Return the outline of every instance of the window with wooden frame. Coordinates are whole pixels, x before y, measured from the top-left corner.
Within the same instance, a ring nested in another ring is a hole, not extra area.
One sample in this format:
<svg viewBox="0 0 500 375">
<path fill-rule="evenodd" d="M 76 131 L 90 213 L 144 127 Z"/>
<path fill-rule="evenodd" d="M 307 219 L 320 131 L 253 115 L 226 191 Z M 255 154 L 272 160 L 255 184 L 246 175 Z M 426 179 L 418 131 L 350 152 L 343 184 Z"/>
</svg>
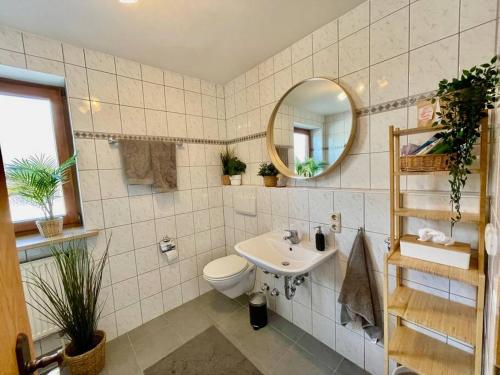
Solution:
<svg viewBox="0 0 500 375">
<path fill-rule="evenodd" d="M 47 86 L 8 80 L 0 80 L 0 148 L 5 165 L 16 159 L 27 158 L 34 155 L 45 155 L 60 163 L 69 158 L 74 152 L 66 98 L 64 88 Z M 76 176 L 76 170 L 73 166 L 70 174 L 68 183 L 64 184 L 58 193 L 54 203 L 54 214 L 64 217 L 64 227 L 81 226 L 81 211 Z M 16 235 L 33 233 L 37 231 L 35 221 L 44 217 L 41 209 L 32 206 L 13 196 L 9 196 L 9 201 L 12 220 L 14 224 Z"/>
<path fill-rule="evenodd" d="M 312 145 L 312 141 L 311 132 L 309 129 L 294 127 L 294 154 L 296 158 L 303 162 L 311 156 Z"/>
</svg>

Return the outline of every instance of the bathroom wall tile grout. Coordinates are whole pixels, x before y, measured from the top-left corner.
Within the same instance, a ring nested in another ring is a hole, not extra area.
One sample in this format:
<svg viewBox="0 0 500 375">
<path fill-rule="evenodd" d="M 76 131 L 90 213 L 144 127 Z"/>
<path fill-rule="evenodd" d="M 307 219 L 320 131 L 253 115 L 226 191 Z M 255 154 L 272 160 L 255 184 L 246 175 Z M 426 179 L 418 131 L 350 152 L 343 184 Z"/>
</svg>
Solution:
<svg viewBox="0 0 500 375">
<path fill-rule="evenodd" d="M 80 187 L 87 189 L 84 179 L 96 182 L 96 193 L 83 192 L 94 199 L 84 200 L 83 206 L 86 224 L 104 230 L 95 243 L 100 252 L 107 236 L 104 231 L 129 231 L 131 243 L 127 251 L 113 253 L 109 264 L 133 257 L 133 265 L 121 262 L 119 268 L 110 266 L 108 287 L 113 306 L 106 308 L 103 325 L 111 339 L 207 290 L 200 275 L 200 266 L 206 261 L 233 251 L 234 242 L 292 223 L 308 234 L 317 222 L 327 227 L 326 213 L 322 219 L 312 216 L 312 205 L 322 205 L 327 198 L 330 209 L 341 210 L 343 222 L 342 232 L 328 239 L 340 248 L 336 259 L 322 269 L 314 272 L 306 288 L 294 303 L 270 298 L 270 304 L 279 313 L 362 367 L 375 374 L 381 373 L 383 352 L 380 344 L 373 347 L 358 327 L 343 327 L 338 324 L 335 302 L 358 220 L 366 229 L 368 247 L 375 260 L 373 267 L 379 284 L 382 275 L 379 266 L 384 250 L 383 240 L 388 233 L 388 225 L 380 220 L 381 213 L 387 219 L 388 197 L 383 165 L 389 152 L 383 147 L 385 135 L 379 137 L 376 128 L 394 121 L 398 127 L 415 126 L 415 105 L 394 110 L 361 116 L 359 122 L 367 131 L 358 133 L 366 138 L 367 146 L 351 154 L 335 173 L 316 182 L 294 183 L 282 190 L 260 188 L 261 179 L 254 176 L 259 162 L 268 159 L 264 141 L 261 137 L 233 144 L 248 166 L 243 187 L 222 187 L 219 180 L 218 145 L 185 145 L 178 168 L 184 182 L 178 193 L 169 195 L 169 214 L 157 218 L 157 206 L 153 201 L 152 214 L 136 222 L 131 218 L 160 195 L 148 189 L 138 190 L 127 185 L 106 187 L 106 177 L 121 170 L 116 151 L 105 140 L 77 138 L 74 145 L 82 150 L 79 165 Z M 266 119 L 282 92 L 298 79 L 314 75 L 323 60 L 329 72 L 354 95 L 357 108 L 374 107 L 380 103 L 413 96 L 411 76 L 417 74 L 424 83 L 421 88 L 437 84 L 434 62 L 440 59 L 430 50 L 429 66 L 414 66 L 420 55 L 429 48 L 456 39 L 456 50 L 452 50 L 457 68 L 455 75 L 462 66 L 483 58 L 464 38 L 464 34 L 481 32 L 499 19 L 481 15 L 462 29 L 462 7 L 471 0 L 446 0 L 454 7 L 458 7 L 456 32 L 444 35 L 435 32 L 430 39 L 420 38 L 417 45 L 412 45 L 412 36 L 420 31 L 412 29 L 412 12 L 418 12 L 423 24 L 434 10 L 430 0 L 402 4 L 402 0 L 378 19 L 374 12 L 376 0 L 372 0 L 324 26 L 222 86 L 131 62 L 95 51 L 86 50 L 19 32 L 20 48 L 5 49 L 0 35 L 0 62 L 19 66 L 17 58 L 23 57 L 22 68 L 30 67 L 36 57 L 39 67 L 51 72 L 59 65 L 66 76 L 73 127 L 89 124 L 93 132 L 103 113 L 118 124 L 121 133 L 130 133 L 123 125 L 132 112 L 141 112 L 143 130 L 137 124 L 136 131 L 154 135 L 157 128 L 170 137 L 170 128 L 189 137 L 187 119 L 189 115 L 201 123 L 202 138 L 207 138 L 208 125 L 217 129 L 217 139 L 235 139 L 266 130 Z M 408 13 L 408 38 L 405 52 L 387 55 L 374 63 L 370 48 L 374 40 L 372 27 L 399 20 L 397 15 Z M 470 303 L 474 301 L 475 295 L 461 285 L 411 272 L 403 276 L 414 287 Z M 260 209 L 255 219 L 236 217 L 228 196 L 234 194 L 263 194 L 271 205 L 271 197 L 287 196 L 282 208 L 275 203 L 264 212 Z M 189 258 L 181 257 L 174 267 L 161 262 L 154 245 L 160 235 L 158 225 L 174 229 L 180 252 L 186 250 Z M 439 191 L 439 196 L 430 204 L 441 208 L 447 201 L 446 181 L 436 179 L 417 184 L 409 177 L 404 184 L 413 204 L 428 204 L 429 196 L 416 194 L 416 190 Z M 359 62 L 360 68 L 346 73 L 340 70 L 345 41 L 356 41 L 361 45 L 349 45 L 350 51 L 367 45 L 367 61 Z M 150 296 L 142 297 L 139 279 L 153 273 L 160 284 Z M 112 77 L 116 93 L 95 99 L 95 84 Z M 156 89 L 164 99 L 160 110 L 150 108 L 145 95 L 148 89 Z M 119 86 L 123 82 L 140 84 L 140 99 L 129 101 L 121 96 L 131 94 Z M 189 259 L 196 264 L 196 275 L 181 280 L 181 262 Z M 168 105 L 166 88 L 179 90 L 184 108 Z M 396 90 L 398 95 L 387 93 L 376 86 L 376 79 L 386 79 L 390 86 L 402 82 L 404 87 Z M 119 286 L 134 283 L 138 296 L 130 300 L 121 299 Z M 294 205 L 292 194 L 297 197 L 306 196 L 309 213 L 306 218 Z M 176 198 L 189 197 L 188 209 L 176 210 Z M 431 223 L 411 219 L 406 226 L 411 230 Z M 209 239 L 209 250 L 199 254 L 197 241 Z M 457 229 L 457 236 L 467 238 L 471 232 L 470 227 L 462 226 Z M 210 189 L 223 198 L 213 208 L 210 202 Z M 191 165 L 192 151 L 204 156 L 200 164 Z M 220 236 L 213 231 L 224 231 L 224 237 L 215 249 L 212 236 Z M 203 111 L 203 97 L 213 98 L 210 111 Z M 126 62 L 135 72 L 131 78 L 120 70 Z M 148 229 L 151 238 L 144 240 L 134 228 Z M 485 32 L 481 45 L 486 50 L 492 36 Z M 265 280 L 274 284 L 275 280 L 259 273 L 257 286 Z M 335 35 L 317 33 L 334 24 Z M 147 115 L 148 111 L 157 113 L 155 129 Z M 156 255 L 153 266 L 140 263 L 149 256 Z M 359 166 L 367 172 L 367 177 L 351 173 Z M 351 17 L 352 30 L 345 32 L 345 17 Z M 219 226 L 212 228 L 211 209 L 215 212 Z M 195 217 L 201 220 L 204 230 L 195 229 Z M 117 108 L 118 120 L 114 120 L 109 108 Z M 188 109 L 188 98 L 194 98 L 194 109 Z M 88 108 L 86 113 L 78 112 L 79 103 Z M 201 199 L 201 207 L 193 208 L 194 199 Z M 78 51 L 79 58 L 70 55 L 70 47 Z M 401 60 L 406 64 L 406 69 L 397 72 Z M 329 296 L 326 301 L 318 299 L 322 292 Z M 175 279 L 173 286 L 165 277 L 169 275 Z M 256 108 L 248 108 L 249 100 L 256 104 Z M 481 9 L 470 9 L 469 13 L 479 13 Z M 101 105 L 100 111 L 94 111 L 96 103 Z M 7 61 L 2 52 L 13 56 Z M 494 0 L 483 0 L 490 6 Z M 352 203 L 340 204 L 339 199 Z M 432 29 L 443 26 L 431 24 Z M 188 225 L 188 230 L 179 234 Z"/>
</svg>

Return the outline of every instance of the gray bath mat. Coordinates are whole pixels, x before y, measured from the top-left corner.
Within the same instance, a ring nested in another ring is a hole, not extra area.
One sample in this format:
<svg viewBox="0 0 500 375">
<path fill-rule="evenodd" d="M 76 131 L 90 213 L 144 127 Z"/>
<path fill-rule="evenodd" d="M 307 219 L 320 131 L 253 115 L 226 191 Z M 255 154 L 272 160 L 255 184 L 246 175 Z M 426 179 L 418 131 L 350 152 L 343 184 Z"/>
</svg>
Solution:
<svg viewBox="0 0 500 375">
<path fill-rule="evenodd" d="M 212 326 L 202 333 L 192 339 L 170 354 L 155 364 L 144 371 L 144 375 L 163 375 L 172 374 L 193 375 L 197 374 L 224 375 L 260 375 L 262 374 L 234 345 L 219 332 L 219 330 Z"/>
</svg>

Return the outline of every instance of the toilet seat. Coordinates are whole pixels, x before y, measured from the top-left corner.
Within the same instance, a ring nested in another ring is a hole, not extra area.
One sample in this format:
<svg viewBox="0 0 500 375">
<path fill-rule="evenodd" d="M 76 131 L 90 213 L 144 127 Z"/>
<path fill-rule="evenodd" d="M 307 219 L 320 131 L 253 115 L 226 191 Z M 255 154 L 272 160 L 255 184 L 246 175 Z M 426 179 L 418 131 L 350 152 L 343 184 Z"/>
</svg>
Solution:
<svg viewBox="0 0 500 375">
<path fill-rule="evenodd" d="M 230 255 L 223 257 L 219 258 L 209 263 L 204 267 L 203 272 L 206 279 L 211 280 L 222 280 L 234 277 L 242 273 L 247 269 L 249 265 L 247 261 L 242 257 L 235 255 Z"/>
</svg>

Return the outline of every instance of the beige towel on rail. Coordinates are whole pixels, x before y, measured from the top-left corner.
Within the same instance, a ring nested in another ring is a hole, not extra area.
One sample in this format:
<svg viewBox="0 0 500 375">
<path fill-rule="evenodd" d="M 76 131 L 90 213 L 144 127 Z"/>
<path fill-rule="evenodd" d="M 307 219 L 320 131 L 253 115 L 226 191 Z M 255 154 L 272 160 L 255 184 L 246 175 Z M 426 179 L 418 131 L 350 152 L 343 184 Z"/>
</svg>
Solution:
<svg viewBox="0 0 500 375">
<path fill-rule="evenodd" d="M 382 338 L 383 334 L 378 317 L 375 316 L 378 312 L 373 302 L 377 300 L 376 295 L 376 289 L 370 278 L 368 263 L 368 256 L 365 249 L 363 230 L 360 229 L 353 244 L 351 252 L 348 259 L 347 266 L 346 275 L 344 279 L 338 301 L 342 305 L 341 309 L 340 324 L 345 325 L 351 322 L 360 322 L 362 327 L 372 340 L 376 341 Z"/>
<path fill-rule="evenodd" d="M 154 181 L 153 186 L 157 192 L 164 192 L 173 190 L 177 188 L 176 154 L 176 143 L 157 141 L 150 142 L 151 158 L 153 181 Z"/>
<path fill-rule="evenodd" d="M 150 142 L 142 140 L 132 140 L 124 139 L 119 141 L 120 148 L 119 148 L 125 175 L 129 184 L 150 185 L 153 183 L 153 173 L 151 161 Z"/>
</svg>

